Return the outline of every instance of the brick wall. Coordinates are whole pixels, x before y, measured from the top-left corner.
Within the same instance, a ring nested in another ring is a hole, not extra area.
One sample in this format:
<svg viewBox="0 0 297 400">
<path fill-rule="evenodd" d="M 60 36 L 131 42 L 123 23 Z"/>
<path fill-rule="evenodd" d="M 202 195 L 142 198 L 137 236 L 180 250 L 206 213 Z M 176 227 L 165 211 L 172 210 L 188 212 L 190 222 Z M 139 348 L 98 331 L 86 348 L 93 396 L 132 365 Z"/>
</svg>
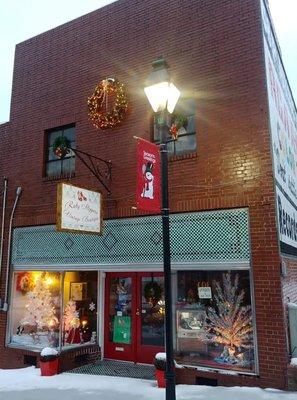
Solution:
<svg viewBox="0 0 297 400">
<path fill-rule="evenodd" d="M 16 213 L 15 226 L 55 223 L 56 182 L 42 180 L 44 157 L 44 130 L 75 122 L 78 148 L 113 162 L 112 196 L 105 196 L 105 218 L 139 215 L 132 207 L 135 203 L 135 144 L 133 134 L 151 140 L 150 110 L 142 89 L 152 61 L 161 55 L 168 61 L 177 86 L 185 93 L 197 99 L 197 153 L 171 160 L 169 170 L 171 212 L 219 209 L 234 207 L 249 207 L 250 218 L 252 257 L 260 370 L 259 378 L 230 378 L 224 377 L 224 381 L 283 388 L 286 384 L 287 353 L 279 267 L 280 263 L 275 222 L 274 192 L 270 149 L 261 26 L 260 5 L 258 0 L 189 0 L 182 2 L 178 0 L 121 0 L 26 41 L 16 46 L 11 109 L 10 134 L 0 137 L 0 152 L 6 156 L 1 171 L 10 178 L 9 203 L 11 207 L 15 186 L 22 185 L 23 193 Z M 126 85 L 129 98 L 129 111 L 123 123 L 112 130 L 96 132 L 87 119 L 86 100 L 98 82 L 108 76 L 115 76 Z M 78 160 L 75 178 L 71 179 L 71 183 L 98 187 L 98 183 Z M 1 333 L 1 346 L 4 342 L 5 314 L 0 313 Z M 0 366 L 10 366 L 8 352 L 4 349 Z M 193 380 L 194 374 L 189 371 L 186 379 Z"/>
</svg>

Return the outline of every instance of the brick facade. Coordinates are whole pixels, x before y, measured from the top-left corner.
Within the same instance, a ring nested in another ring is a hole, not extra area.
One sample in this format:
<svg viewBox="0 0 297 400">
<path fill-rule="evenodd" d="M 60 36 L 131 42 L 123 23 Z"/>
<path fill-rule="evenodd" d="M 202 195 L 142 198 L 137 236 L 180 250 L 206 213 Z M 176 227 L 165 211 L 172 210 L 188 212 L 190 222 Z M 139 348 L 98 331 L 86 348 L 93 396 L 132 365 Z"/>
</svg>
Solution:
<svg viewBox="0 0 297 400">
<path fill-rule="evenodd" d="M 229 376 L 186 370 L 178 373 L 178 381 L 194 383 L 196 375 L 216 378 L 220 384 L 253 385 L 285 388 L 288 357 L 283 296 L 296 301 L 297 265 L 290 262 L 289 275 L 282 282 L 280 272 L 280 258 L 276 227 L 275 200 L 268 120 L 268 110 L 265 80 L 260 4 L 258 0 L 223 1 L 219 0 L 189 0 L 182 2 L 175 0 L 120 0 L 107 6 L 17 45 L 16 47 L 10 122 L 0 126 L 1 173 L 9 178 L 8 210 L 12 206 L 15 186 L 21 186 L 23 190 L 13 226 L 29 226 L 55 223 L 56 197 L 56 181 L 43 179 L 45 130 L 71 123 L 76 123 L 77 147 L 105 159 L 111 159 L 113 163 L 111 196 L 105 196 L 105 218 L 123 217 L 139 215 L 132 207 L 135 200 L 135 134 L 151 141 L 150 110 L 142 90 L 144 81 L 150 70 L 151 61 L 162 55 L 168 61 L 177 86 L 197 100 L 196 124 L 197 138 L 197 153 L 171 159 L 169 168 L 170 206 L 172 212 L 223 209 L 234 207 L 249 207 L 252 267 L 255 297 L 260 377 Z M 116 76 L 127 87 L 129 98 L 129 111 L 122 124 L 112 130 L 96 131 L 87 119 L 86 100 L 98 82 L 107 76 Z M 0 368 L 21 366 L 20 351 L 5 348 L 6 313 L 0 311 Z M 80 162 L 76 161 L 75 177 L 71 179 L 71 183 L 98 187 L 97 181 Z M 2 269 L 2 291 L 5 270 Z"/>
</svg>

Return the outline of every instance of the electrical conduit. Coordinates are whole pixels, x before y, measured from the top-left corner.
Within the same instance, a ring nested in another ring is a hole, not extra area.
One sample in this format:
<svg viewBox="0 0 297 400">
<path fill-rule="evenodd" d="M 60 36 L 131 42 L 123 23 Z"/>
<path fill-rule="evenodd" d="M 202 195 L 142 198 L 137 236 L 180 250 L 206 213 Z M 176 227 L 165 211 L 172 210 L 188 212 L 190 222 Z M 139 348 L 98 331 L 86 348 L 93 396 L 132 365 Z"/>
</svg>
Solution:
<svg viewBox="0 0 297 400">
<path fill-rule="evenodd" d="M 9 225 L 8 246 L 7 262 L 6 269 L 5 291 L 5 296 L 2 311 L 7 312 L 8 310 L 8 295 L 9 277 L 10 269 L 11 249 L 12 227 L 14 215 L 18 201 L 22 191 L 22 187 L 17 187 L 16 194 L 12 211 L 11 212 Z"/>
</svg>

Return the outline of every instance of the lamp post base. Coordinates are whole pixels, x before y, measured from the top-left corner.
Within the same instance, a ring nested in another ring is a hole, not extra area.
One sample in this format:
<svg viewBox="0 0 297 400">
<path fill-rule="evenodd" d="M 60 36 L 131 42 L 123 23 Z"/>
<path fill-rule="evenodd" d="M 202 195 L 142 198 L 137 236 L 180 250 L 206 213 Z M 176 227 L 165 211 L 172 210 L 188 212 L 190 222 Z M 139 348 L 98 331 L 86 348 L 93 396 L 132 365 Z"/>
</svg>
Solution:
<svg viewBox="0 0 297 400">
<path fill-rule="evenodd" d="M 173 373 L 166 373 L 165 375 L 166 393 L 166 400 L 174 400 L 176 399 L 175 386 L 175 374 Z"/>
</svg>

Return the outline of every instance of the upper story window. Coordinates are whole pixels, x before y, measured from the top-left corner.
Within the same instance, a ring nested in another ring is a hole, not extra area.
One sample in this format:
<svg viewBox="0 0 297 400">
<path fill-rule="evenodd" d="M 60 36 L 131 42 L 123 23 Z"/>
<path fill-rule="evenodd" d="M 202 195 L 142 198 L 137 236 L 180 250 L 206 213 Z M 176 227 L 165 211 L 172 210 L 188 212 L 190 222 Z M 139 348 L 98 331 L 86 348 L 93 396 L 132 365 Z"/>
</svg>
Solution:
<svg viewBox="0 0 297 400">
<path fill-rule="evenodd" d="M 63 126 L 63 127 L 56 128 L 46 131 L 47 139 L 46 155 L 45 176 L 48 177 L 56 177 L 66 175 L 68 176 L 75 172 L 75 154 L 71 151 L 62 159 L 56 156 L 53 150 L 53 145 L 55 141 L 58 137 L 65 137 L 68 139 L 71 148 L 75 148 L 75 127 L 72 123 L 72 125 Z"/>
<path fill-rule="evenodd" d="M 183 127 L 179 130 L 177 139 L 175 141 L 169 134 L 167 145 L 169 156 L 176 155 L 180 155 L 188 153 L 196 152 L 196 138 L 195 115 L 195 100 L 191 99 L 181 99 L 178 103 L 174 112 L 171 118 L 171 123 L 173 123 L 176 118 L 181 119 L 186 121 Z M 160 134 L 155 123 L 154 126 L 154 143 L 160 143 Z"/>
</svg>

